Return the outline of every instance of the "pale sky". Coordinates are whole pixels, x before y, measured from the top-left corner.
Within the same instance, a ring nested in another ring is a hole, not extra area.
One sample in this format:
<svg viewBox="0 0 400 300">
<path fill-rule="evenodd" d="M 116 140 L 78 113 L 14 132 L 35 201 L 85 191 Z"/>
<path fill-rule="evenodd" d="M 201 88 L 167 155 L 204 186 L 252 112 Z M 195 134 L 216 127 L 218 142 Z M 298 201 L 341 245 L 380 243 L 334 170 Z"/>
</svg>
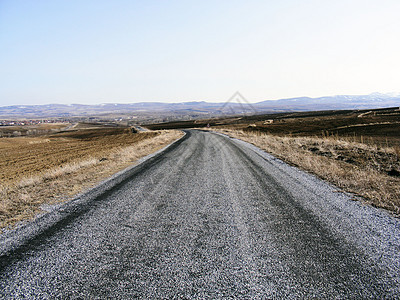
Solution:
<svg viewBox="0 0 400 300">
<path fill-rule="evenodd" d="M 239 91 L 251 102 L 301 96 L 316 97 L 343 94 L 368 94 L 374 92 L 400 92 L 400 0 L 332 0 L 194 1 L 54 0 L 0 0 L 0 105 L 60 103 L 121 103 L 155 101 L 170 102 L 195 101 L 225 102 L 234 92 Z"/>
</svg>

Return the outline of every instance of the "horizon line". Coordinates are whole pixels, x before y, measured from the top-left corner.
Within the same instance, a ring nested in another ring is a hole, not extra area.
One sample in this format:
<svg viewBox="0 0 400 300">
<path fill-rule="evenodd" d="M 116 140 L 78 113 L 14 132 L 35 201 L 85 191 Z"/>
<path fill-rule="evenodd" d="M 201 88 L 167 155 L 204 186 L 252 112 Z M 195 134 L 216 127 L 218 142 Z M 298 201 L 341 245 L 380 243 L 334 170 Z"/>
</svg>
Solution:
<svg viewBox="0 0 400 300">
<path fill-rule="evenodd" d="M 187 100 L 176 102 L 163 101 L 157 100 L 152 101 L 148 101 L 128 102 L 110 102 L 88 103 L 81 103 L 77 102 L 69 103 L 62 103 L 52 102 L 41 104 L 20 104 L 4 105 L 0 105 L 0 107 L 21 106 L 35 106 L 58 105 L 72 106 L 75 105 L 89 106 L 108 105 L 112 104 L 117 105 L 142 104 L 148 103 L 169 104 L 201 103 L 220 104 L 226 103 L 229 100 L 223 101 L 203 100 Z M 286 98 L 270 99 L 258 101 L 252 101 L 247 98 L 245 99 L 250 103 L 255 104 L 267 101 L 274 101 L 285 100 L 306 98 L 311 99 L 315 99 L 331 97 L 349 96 L 353 97 L 362 96 L 368 96 L 379 95 L 391 97 L 400 97 L 400 93 L 396 92 L 389 92 L 385 93 L 379 92 L 373 92 L 368 94 L 341 94 L 320 96 L 318 97 L 302 96 L 290 97 Z M 230 99 L 239 92 L 235 92 L 229 99 Z"/>
</svg>

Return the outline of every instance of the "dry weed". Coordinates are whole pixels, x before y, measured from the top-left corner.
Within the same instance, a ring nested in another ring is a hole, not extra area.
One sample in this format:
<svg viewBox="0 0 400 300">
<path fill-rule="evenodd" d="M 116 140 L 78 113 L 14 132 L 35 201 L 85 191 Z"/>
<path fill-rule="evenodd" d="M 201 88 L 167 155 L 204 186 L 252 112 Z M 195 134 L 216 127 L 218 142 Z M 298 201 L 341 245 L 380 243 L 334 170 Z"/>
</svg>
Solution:
<svg viewBox="0 0 400 300">
<path fill-rule="evenodd" d="M 280 136 L 224 129 L 218 131 L 251 143 L 291 164 L 313 173 L 345 190 L 362 196 L 372 205 L 390 210 L 396 214 L 400 215 L 400 179 L 397 173 L 400 169 L 399 160 L 399 149 L 391 147 L 383 148 L 329 136 L 321 138 L 315 137 L 300 137 Z"/>
<path fill-rule="evenodd" d="M 59 160 L 59 165 L 52 163 L 49 167 L 45 165 L 38 167 L 38 173 L 21 178 L 16 176 L 14 180 L 2 181 L 0 185 L 0 229 L 14 224 L 19 221 L 31 218 L 40 211 L 40 206 L 45 203 L 51 204 L 70 199 L 75 195 L 95 185 L 106 178 L 130 165 L 139 159 L 162 148 L 183 135 L 181 131 L 173 131 L 147 132 L 130 135 L 123 133 L 106 138 L 101 137 L 89 140 L 79 140 L 73 142 L 74 155 L 66 156 L 71 158 L 71 161 Z M 45 152 L 46 148 L 40 148 L 36 155 L 42 154 L 42 158 L 36 156 L 36 162 L 45 164 L 48 153 Z M 3 178 L 12 178 L 12 168 L 3 170 Z M 38 143 L 30 144 L 30 146 L 43 147 L 39 139 Z M 60 143 L 67 141 L 70 145 L 69 138 L 62 137 Z M 56 149 L 49 149 L 50 153 L 58 156 Z M 16 164 L 25 168 L 23 159 Z M 2 160 L 7 159 L 7 155 L 2 155 Z M 25 159 L 27 164 L 31 163 L 30 159 Z M 65 154 L 60 146 L 59 150 Z M 12 159 L 17 160 L 14 154 Z M 55 139 L 54 143 L 61 139 Z M 21 141 L 15 140 L 16 144 Z M 8 162 L 3 162 L 6 166 Z M 22 143 L 30 142 L 29 140 Z"/>
</svg>

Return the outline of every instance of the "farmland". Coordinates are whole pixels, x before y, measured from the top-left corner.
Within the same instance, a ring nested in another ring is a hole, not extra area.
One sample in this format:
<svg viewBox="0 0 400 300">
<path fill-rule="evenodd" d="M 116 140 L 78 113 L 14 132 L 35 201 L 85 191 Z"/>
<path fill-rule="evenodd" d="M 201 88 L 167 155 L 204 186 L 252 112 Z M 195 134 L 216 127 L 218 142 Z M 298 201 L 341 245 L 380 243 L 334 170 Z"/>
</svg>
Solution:
<svg viewBox="0 0 400 300">
<path fill-rule="evenodd" d="M 82 124 L 71 130 L 43 136 L 3 138 L 0 139 L 0 228 L 14 224 L 18 221 L 32 217 L 40 211 L 43 204 L 53 204 L 70 198 L 120 170 L 132 164 L 140 158 L 160 149 L 179 137 L 182 133 L 175 131 L 151 131 L 133 134 L 131 129 L 122 127 L 112 128 L 103 126 L 95 128 Z"/>
<path fill-rule="evenodd" d="M 267 114 L 263 114 L 248 116 L 247 115 L 234 117 L 221 118 L 152 124 L 146 125 L 147 128 L 154 129 L 204 128 L 208 124 L 213 128 L 225 128 L 241 130 L 248 132 L 262 132 L 273 135 L 284 136 L 312 136 L 321 137 L 334 135 L 339 137 L 352 139 L 354 141 L 379 144 L 387 146 L 400 145 L 400 109 L 398 107 L 394 108 L 367 110 L 348 110 L 326 111 L 302 112 Z"/>
<path fill-rule="evenodd" d="M 17 123 L 16 125 L 0 126 L 0 137 L 8 137 L 31 136 L 35 136 L 49 134 L 59 132 L 68 126 L 70 124 L 63 122 L 41 123 L 35 124 L 31 124 L 26 121 L 21 121 L 19 122 L 9 122 L 12 124 Z M 6 123 L 5 121 L 0 123 Z"/>
<path fill-rule="evenodd" d="M 19 179 L 35 175 L 46 170 L 95 155 L 100 158 L 114 148 L 121 147 L 137 142 L 155 135 L 157 133 L 152 133 L 140 135 L 133 135 L 129 133 L 129 129 L 117 128 L 119 129 L 90 129 L 79 131 L 68 132 L 44 137 L 0 139 L 0 157 L 2 158 L 0 162 L 0 180 L 3 182 L 14 182 Z"/>
</svg>

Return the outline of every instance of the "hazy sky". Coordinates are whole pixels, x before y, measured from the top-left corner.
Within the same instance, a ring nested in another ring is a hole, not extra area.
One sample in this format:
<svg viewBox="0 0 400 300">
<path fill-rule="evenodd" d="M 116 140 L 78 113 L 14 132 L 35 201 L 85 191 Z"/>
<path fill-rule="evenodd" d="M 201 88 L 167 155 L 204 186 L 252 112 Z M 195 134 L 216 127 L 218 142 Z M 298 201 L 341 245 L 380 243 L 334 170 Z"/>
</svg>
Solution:
<svg viewBox="0 0 400 300">
<path fill-rule="evenodd" d="M 212 101 L 226 101 L 236 90 L 252 101 L 301 96 L 320 96 L 342 94 L 367 94 L 373 92 L 400 91 L 400 0 L 338 0 L 188 1 L 58 0 L 0 0 L 0 105 L 59 103 L 86 103 L 160 101 L 174 102 L 199 100 Z"/>
</svg>

